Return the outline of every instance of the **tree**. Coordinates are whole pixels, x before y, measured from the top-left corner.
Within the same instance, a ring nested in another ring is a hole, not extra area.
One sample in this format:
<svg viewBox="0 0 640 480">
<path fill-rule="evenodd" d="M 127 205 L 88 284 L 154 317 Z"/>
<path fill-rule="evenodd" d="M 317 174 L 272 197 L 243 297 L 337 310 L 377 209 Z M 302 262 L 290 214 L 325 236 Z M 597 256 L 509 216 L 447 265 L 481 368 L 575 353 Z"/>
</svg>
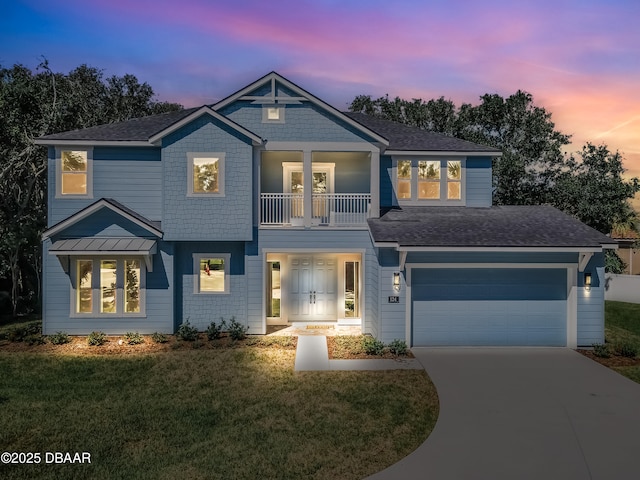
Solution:
<svg viewBox="0 0 640 480">
<path fill-rule="evenodd" d="M 46 226 L 47 148 L 33 144 L 36 138 L 44 135 L 118 121 L 151 114 L 182 109 L 180 105 L 155 101 L 152 88 L 145 82 L 140 84 L 134 75 L 114 76 L 105 80 L 101 70 L 83 64 L 67 74 L 53 72 L 45 59 L 34 71 L 18 63 L 10 68 L 0 67 L 0 277 L 10 278 L 12 311 L 14 315 L 21 309 L 32 309 L 38 305 L 40 293 L 41 258 L 40 237 Z"/>
</svg>

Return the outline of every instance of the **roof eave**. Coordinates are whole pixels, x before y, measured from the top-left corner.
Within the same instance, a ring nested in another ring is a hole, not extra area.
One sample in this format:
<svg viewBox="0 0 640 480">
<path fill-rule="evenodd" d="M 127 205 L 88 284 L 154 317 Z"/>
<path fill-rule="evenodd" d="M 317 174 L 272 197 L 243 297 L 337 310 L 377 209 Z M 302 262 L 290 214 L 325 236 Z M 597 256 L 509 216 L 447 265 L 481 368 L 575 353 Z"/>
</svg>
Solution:
<svg viewBox="0 0 640 480">
<path fill-rule="evenodd" d="M 140 147 L 147 147 L 154 146 L 149 141 L 141 140 L 112 140 L 108 141 L 104 140 L 70 139 L 69 140 L 61 139 L 52 140 L 42 139 L 37 139 L 33 142 L 37 145 L 50 146 L 117 146 Z"/>
<path fill-rule="evenodd" d="M 445 155 L 450 156 L 473 157 L 501 157 L 503 152 L 497 151 L 466 151 L 454 150 L 450 151 L 446 150 L 404 150 L 390 149 L 385 151 L 385 155 L 398 155 L 421 156 L 440 156 Z"/>
</svg>

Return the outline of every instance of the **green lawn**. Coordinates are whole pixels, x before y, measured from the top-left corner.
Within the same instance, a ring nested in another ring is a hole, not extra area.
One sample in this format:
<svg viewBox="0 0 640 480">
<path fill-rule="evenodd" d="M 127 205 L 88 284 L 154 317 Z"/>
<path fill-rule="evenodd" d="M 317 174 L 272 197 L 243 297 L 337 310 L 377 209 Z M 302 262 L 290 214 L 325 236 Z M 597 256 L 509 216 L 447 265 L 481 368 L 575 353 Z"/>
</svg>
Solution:
<svg viewBox="0 0 640 480">
<path fill-rule="evenodd" d="M 628 343 L 635 345 L 640 352 L 640 304 L 636 304 L 612 301 L 605 301 L 605 336 L 606 342 L 614 346 L 617 344 Z M 640 383 L 640 366 L 626 366 L 622 367 L 614 367 L 615 370 L 634 381 Z"/>
<path fill-rule="evenodd" d="M 0 465 L 0 478 L 92 478 L 101 479 L 278 478 L 359 479 L 389 466 L 413 451 L 431 433 L 438 415 L 437 391 L 423 371 L 356 372 L 293 372 L 294 351 L 271 348 L 243 347 L 239 348 L 174 350 L 157 354 L 80 356 L 0 351 L 0 451 L 42 453 L 49 452 L 90 452 L 91 465 Z"/>
</svg>

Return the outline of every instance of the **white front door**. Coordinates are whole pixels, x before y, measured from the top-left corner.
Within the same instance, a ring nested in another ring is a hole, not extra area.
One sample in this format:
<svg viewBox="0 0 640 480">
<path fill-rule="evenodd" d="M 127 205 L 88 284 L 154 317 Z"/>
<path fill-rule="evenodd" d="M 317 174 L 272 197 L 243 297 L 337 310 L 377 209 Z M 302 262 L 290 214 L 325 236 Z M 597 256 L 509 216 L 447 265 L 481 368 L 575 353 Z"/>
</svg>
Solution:
<svg viewBox="0 0 640 480">
<path fill-rule="evenodd" d="M 309 255 L 297 255 L 289 257 L 289 268 L 288 315 L 289 321 L 308 321 L 337 320 L 337 257 L 328 255 Z"/>
</svg>

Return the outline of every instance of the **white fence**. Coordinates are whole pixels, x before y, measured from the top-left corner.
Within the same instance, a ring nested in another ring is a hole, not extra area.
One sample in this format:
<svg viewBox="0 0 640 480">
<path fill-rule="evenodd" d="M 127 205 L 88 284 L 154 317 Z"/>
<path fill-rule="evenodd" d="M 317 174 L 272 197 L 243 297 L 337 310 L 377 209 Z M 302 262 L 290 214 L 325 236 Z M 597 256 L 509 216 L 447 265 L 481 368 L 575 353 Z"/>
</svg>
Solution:
<svg viewBox="0 0 640 480">
<path fill-rule="evenodd" d="M 369 214 L 371 194 L 334 194 L 312 194 L 312 204 L 311 225 L 345 226 L 364 225 Z M 261 193 L 261 225 L 302 225 L 305 216 L 304 207 L 304 194 L 276 193 Z"/>
<path fill-rule="evenodd" d="M 633 303 L 640 303 L 640 275 L 627 275 L 607 274 L 606 277 L 605 299 L 609 300 Z"/>
</svg>

